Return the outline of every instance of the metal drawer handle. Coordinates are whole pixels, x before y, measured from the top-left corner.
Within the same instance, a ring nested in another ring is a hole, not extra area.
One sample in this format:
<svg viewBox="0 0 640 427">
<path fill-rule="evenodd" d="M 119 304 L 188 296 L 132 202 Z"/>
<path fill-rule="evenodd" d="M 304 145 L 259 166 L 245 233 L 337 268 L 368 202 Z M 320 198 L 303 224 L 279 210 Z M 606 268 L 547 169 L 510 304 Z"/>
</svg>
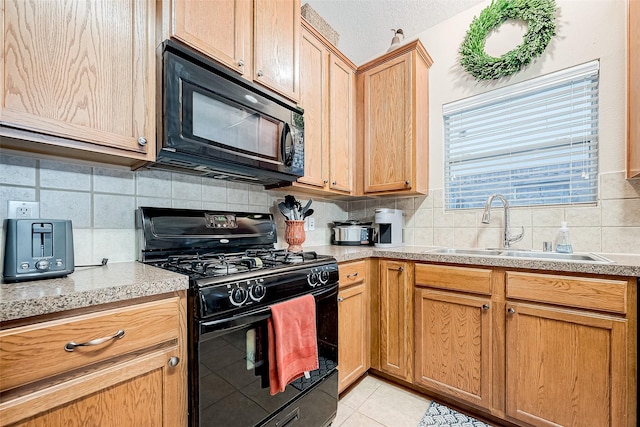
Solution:
<svg viewBox="0 0 640 427">
<path fill-rule="evenodd" d="M 397 271 L 402 272 L 404 271 L 404 267 L 399 267 L 397 270 Z"/>
<path fill-rule="evenodd" d="M 345 277 L 349 278 L 358 276 L 358 272 L 356 272 L 352 274 L 347 274 L 347 276 Z"/>
<path fill-rule="evenodd" d="M 344 298 L 342 297 L 338 297 L 338 302 L 343 302 L 344 300 Z"/>
<path fill-rule="evenodd" d="M 71 352 L 77 347 L 86 346 L 93 346 L 100 345 L 108 341 L 115 339 L 119 339 L 123 338 L 125 334 L 125 330 L 119 330 L 112 336 L 104 337 L 88 341 L 84 343 L 76 343 L 73 341 L 68 342 L 64 348 L 66 351 Z"/>
<path fill-rule="evenodd" d="M 508 308 L 507 311 L 509 314 L 513 314 L 515 313 L 515 309 L 513 308 Z"/>
<path fill-rule="evenodd" d="M 490 306 L 487 304 L 483 304 L 482 309 L 485 310 L 489 310 Z"/>
</svg>

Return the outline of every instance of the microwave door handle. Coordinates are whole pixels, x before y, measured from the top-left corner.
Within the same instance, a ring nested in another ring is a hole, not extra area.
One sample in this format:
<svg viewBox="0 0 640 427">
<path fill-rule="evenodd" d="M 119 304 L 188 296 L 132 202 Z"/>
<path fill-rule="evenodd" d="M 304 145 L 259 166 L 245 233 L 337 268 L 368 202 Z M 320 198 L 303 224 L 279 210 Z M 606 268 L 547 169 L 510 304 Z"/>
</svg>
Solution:
<svg viewBox="0 0 640 427">
<path fill-rule="evenodd" d="M 294 148 L 293 139 L 291 134 L 291 130 L 288 124 L 284 122 L 283 130 L 281 136 L 281 151 L 283 162 L 285 166 L 291 166 L 293 163 L 294 152 Z"/>
</svg>

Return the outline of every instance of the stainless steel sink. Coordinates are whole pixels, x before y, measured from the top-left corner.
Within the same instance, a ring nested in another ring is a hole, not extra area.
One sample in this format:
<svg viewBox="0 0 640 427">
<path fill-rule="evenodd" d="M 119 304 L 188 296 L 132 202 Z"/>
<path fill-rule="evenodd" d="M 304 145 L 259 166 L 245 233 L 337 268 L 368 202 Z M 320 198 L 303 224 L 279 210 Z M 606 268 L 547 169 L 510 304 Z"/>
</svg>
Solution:
<svg viewBox="0 0 640 427">
<path fill-rule="evenodd" d="M 506 250 L 501 253 L 500 256 L 520 258 L 529 258 L 544 259 L 570 261 L 590 262 L 605 263 L 613 263 L 613 261 L 601 256 L 590 253 L 574 253 L 570 254 L 551 252 L 522 251 L 516 250 Z"/>
<path fill-rule="evenodd" d="M 495 249 L 465 249 L 447 248 L 438 249 L 429 251 L 427 252 L 431 253 L 441 254 L 460 255 L 469 255 L 492 256 L 498 256 L 504 251 Z"/>
<path fill-rule="evenodd" d="M 467 249 L 445 248 L 428 251 L 428 253 L 450 255 L 465 255 L 484 256 L 497 257 L 518 258 L 546 260 L 569 261 L 596 263 L 613 263 L 613 261 L 601 256 L 591 253 L 576 253 L 570 254 L 551 252 L 544 252 L 521 250 L 487 249 Z"/>
</svg>

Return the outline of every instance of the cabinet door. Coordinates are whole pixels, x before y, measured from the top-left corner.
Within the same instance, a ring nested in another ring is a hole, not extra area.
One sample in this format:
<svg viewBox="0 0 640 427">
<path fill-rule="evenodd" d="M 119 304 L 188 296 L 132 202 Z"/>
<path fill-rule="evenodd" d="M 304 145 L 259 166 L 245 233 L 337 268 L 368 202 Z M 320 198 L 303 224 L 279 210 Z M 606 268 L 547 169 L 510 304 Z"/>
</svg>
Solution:
<svg viewBox="0 0 640 427">
<path fill-rule="evenodd" d="M 370 193 L 410 189 L 412 153 L 411 70 L 411 52 L 376 66 L 364 73 L 364 193 Z"/>
<path fill-rule="evenodd" d="M 352 172 L 353 168 L 353 154 L 355 139 L 355 74 L 349 66 L 337 56 L 331 55 L 330 67 L 329 86 L 330 91 L 329 100 L 330 148 L 329 153 L 330 189 L 350 193 L 353 188 Z"/>
<path fill-rule="evenodd" d="M 340 291 L 338 296 L 339 342 L 339 364 L 338 368 L 339 374 L 339 393 L 367 371 L 368 339 L 368 326 L 366 284 L 362 282 Z"/>
<path fill-rule="evenodd" d="M 173 5 L 172 36 L 182 41 L 248 78 L 246 71 L 252 69 L 251 43 L 252 39 L 252 0 L 220 0 L 213 2 L 206 0 L 174 0 Z"/>
<path fill-rule="evenodd" d="M 176 347 L 140 356 L 123 363 L 119 363 L 76 379 L 64 382 L 28 395 L 0 403 L 0 417 L 3 425 L 22 426 L 72 427 L 77 426 L 186 426 L 186 360 L 181 360 L 176 367 L 170 366 L 169 359 L 180 354 Z"/>
<path fill-rule="evenodd" d="M 458 293 L 421 288 L 415 290 L 416 348 L 415 378 L 416 384 L 424 386 L 436 392 L 451 396 L 482 407 L 490 408 L 491 404 L 492 317 L 490 313 L 491 303 L 489 297 L 479 297 Z"/>
<path fill-rule="evenodd" d="M 413 296 L 412 285 L 413 279 L 412 264 L 398 261 L 382 260 L 379 265 L 379 293 L 380 307 L 379 322 L 380 370 L 412 383 L 413 361 Z"/>
<path fill-rule="evenodd" d="M 155 155 L 154 133 L 155 105 L 154 89 L 155 67 L 154 36 L 155 4 L 154 0 L 93 0 L 45 1 L 34 3 L 21 0 L 5 0 L 3 4 L 3 21 L 2 46 L 4 57 L 0 64 L 1 83 L 0 88 L 0 123 L 6 127 L 91 143 L 79 148 L 111 154 L 105 147 L 119 149 L 115 154 L 145 160 Z M 71 141 L 63 145 L 78 148 L 78 143 Z M 59 143 L 48 139 L 48 143 Z"/>
<path fill-rule="evenodd" d="M 285 96 L 295 101 L 299 101 L 299 68 L 301 15 L 300 8 L 300 0 L 254 0 L 254 67 L 253 80 L 276 91 Z"/>
<path fill-rule="evenodd" d="M 329 53 L 316 37 L 305 30 L 302 32 L 301 45 L 300 70 L 301 81 L 300 102 L 304 112 L 305 163 L 304 176 L 298 179 L 298 182 L 321 188 L 325 187 L 328 182 L 328 163 L 327 156 L 328 130 L 329 124 L 326 119 L 328 106 L 327 97 L 328 79 L 327 70 Z"/>
<path fill-rule="evenodd" d="M 507 302 L 506 323 L 506 412 L 509 417 L 538 426 L 627 426 L 626 399 L 626 375 L 627 369 L 626 342 L 627 326 L 625 320 L 604 315 L 533 305 Z"/>
</svg>

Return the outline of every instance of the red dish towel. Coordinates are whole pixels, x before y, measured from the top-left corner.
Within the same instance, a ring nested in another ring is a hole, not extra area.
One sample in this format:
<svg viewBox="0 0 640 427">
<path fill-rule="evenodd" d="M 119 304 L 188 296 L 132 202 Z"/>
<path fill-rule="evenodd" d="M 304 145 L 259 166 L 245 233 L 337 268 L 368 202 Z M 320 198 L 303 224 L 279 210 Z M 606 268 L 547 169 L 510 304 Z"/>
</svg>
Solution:
<svg viewBox="0 0 640 427">
<path fill-rule="evenodd" d="M 315 298 L 310 294 L 270 306 L 272 315 L 268 322 L 270 392 L 272 396 L 284 390 L 287 384 L 303 375 L 304 372 L 319 369 L 317 342 Z"/>
</svg>

